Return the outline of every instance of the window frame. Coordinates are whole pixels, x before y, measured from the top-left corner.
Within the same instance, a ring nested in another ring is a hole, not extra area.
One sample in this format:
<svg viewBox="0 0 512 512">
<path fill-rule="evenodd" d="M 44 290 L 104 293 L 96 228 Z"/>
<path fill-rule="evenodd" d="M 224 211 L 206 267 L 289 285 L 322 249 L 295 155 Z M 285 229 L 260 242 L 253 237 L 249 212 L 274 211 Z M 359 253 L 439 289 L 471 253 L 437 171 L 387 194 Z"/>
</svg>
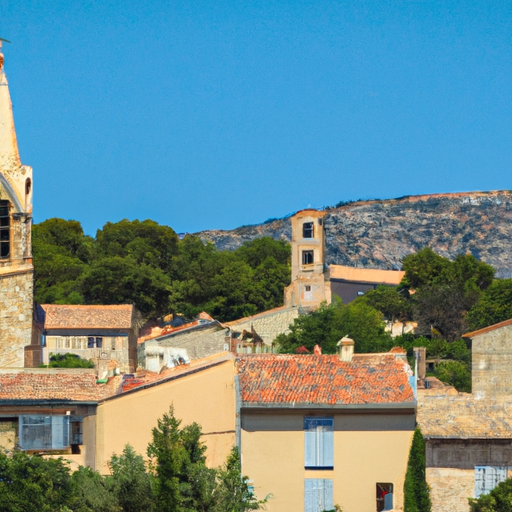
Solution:
<svg viewBox="0 0 512 512">
<path fill-rule="evenodd" d="M 67 449 L 70 445 L 70 417 L 67 415 L 19 415 L 19 445 L 21 450 L 26 451 L 54 451 Z"/>
<path fill-rule="evenodd" d="M 510 466 L 493 466 L 489 465 L 487 466 L 475 466 L 474 471 L 474 483 L 475 489 L 474 493 L 476 498 L 488 493 L 494 489 L 497 485 L 507 479 L 508 471 L 512 469 Z M 492 487 L 486 485 L 489 480 L 493 480 Z M 495 475 L 492 475 L 493 471 Z"/>
<path fill-rule="evenodd" d="M 334 417 L 325 417 L 305 416 L 303 425 L 304 429 L 304 468 L 307 470 L 334 470 Z"/>
<path fill-rule="evenodd" d="M 0 200 L 0 260 L 5 260 L 10 259 L 11 251 L 11 226 L 10 205 L 9 201 L 5 200 Z M 2 211 L 5 207 L 5 214 L 2 213 Z M 5 246 L 7 249 L 5 253 L 4 252 Z"/>
<path fill-rule="evenodd" d="M 314 223 L 312 222 L 304 222 L 302 226 L 303 232 L 303 238 L 308 239 L 314 238 Z"/>
<path fill-rule="evenodd" d="M 314 263 L 314 250 L 303 250 L 302 253 L 302 265 L 313 265 Z"/>
</svg>

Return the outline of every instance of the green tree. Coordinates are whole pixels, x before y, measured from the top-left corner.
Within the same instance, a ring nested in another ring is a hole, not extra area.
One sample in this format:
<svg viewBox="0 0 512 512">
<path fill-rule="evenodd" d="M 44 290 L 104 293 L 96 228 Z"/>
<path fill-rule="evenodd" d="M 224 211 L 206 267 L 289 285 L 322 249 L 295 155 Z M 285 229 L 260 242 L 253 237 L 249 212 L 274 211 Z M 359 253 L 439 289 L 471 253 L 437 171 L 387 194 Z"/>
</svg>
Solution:
<svg viewBox="0 0 512 512">
<path fill-rule="evenodd" d="M 460 392 L 471 392 L 471 368 L 469 363 L 460 361 L 452 360 L 454 361 L 442 361 L 435 367 L 434 374 L 438 379 L 445 383 L 453 386 Z"/>
<path fill-rule="evenodd" d="M 119 512 L 123 511 L 114 493 L 110 492 L 106 487 L 105 478 L 97 472 L 87 467 L 80 466 L 71 476 L 71 480 L 73 493 L 69 506 L 73 512 Z"/>
<path fill-rule="evenodd" d="M 146 471 L 146 466 L 143 457 L 135 452 L 130 445 L 126 445 L 121 455 L 114 454 L 109 461 L 108 465 L 111 475 L 106 478 L 106 485 L 124 512 L 150 512 L 153 508 L 153 496 L 149 474 Z"/>
<path fill-rule="evenodd" d="M 244 512 L 252 510 L 261 510 L 263 506 L 267 501 L 268 497 L 263 500 L 258 500 L 255 496 L 250 485 L 247 477 L 243 476 L 241 470 L 240 455 L 237 447 L 233 447 L 224 466 L 219 470 L 218 477 L 219 484 L 215 494 L 215 506 L 212 510 L 215 512 Z"/>
<path fill-rule="evenodd" d="M 426 472 L 425 445 L 423 437 L 419 428 L 417 428 L 414 433 L 410 450 L 404 486 L 404 512 L 431 512 L 431 505 L 429 489 L 426 480 Z"/>
<path fill-rule="evenodd" d="M 50 354 L 49 363 L 48 365 L 41 365 L 41 367 L 60 368 L 94 368 L 94 363 L 91 359 L 87 360 L 81 358 L 79 355 L 71 353 L 67 353 L 63 354 Z"/>
<path fill-rule="evenodd" d="M 30 455 L 16 449 L 12 454 L 8 455 L 0 451 L 0 503 L 4 512 L 53 512 L 63 510 L 66 505 L 70 503 L 72 496 L 72 488 L 69 467 L 60 459 L 49 459 L 34 455 Z"/>
<path fill-rule="evenodd" d="M 477 303 L 469 310 L 467 317 L 468 329 L 475 330 L 483 328 L 512 318 L 512 279 L 495 279 L 492 283 L 484 292 Z"/>
<path fill-rule="evenodd" d="M 478 499 L 470 498 L 469 499 L 470 508 L 471 512 L 510 512 L 512 509 L 512 479 L 508 479 L 498 484 L 489 494 L 481 495 Z"/>
<path fill-rule="evenodd" d="M 382 313 L 384 317 L 394 322 L 397 321 L 405 322 L 412 319 L 412 308 L 411 303 L 408 299 L 408 294 L 407 290 L 398 288 L 393 286 L 378 285 L 375 289 L 367 291 L 363 296 L 357 298 L 356 301 L 364 302 Z"/>
<path fill-rule="evenodd" d="M 337 344 L 340 339 L 347 335 L 354 340 L 356 352 L 376 352 L 388 350 L 393 344 L 391 337 L 385 331 L 385 325 L 382 319 L 382 314 L 364 302 L 355 301 L 344 306 L 338 298 L 329 305 L 323 304 L 320 308 L 305 315 L 298 317 L 290 327 L 290 334 L 280 334 L 275 341 L 282 353 L 293 353 L 298 347 L 305 346 L 309 351 L 313 351 L 315 345 L 319 344 L 324 354 L 332 354 L 338 352 Z"/>
<path fill-rule="evenodd" d="M 444 282 L 446 274 L 450 265 L 450 261 L 437 254 L 429 247 L 425 247 L 419 251 L 403 258 L 402 264 L 405 275 L 403 283 L 412 289 L 417 289 L 429 285 L 439 284 Z"/>
</svg>

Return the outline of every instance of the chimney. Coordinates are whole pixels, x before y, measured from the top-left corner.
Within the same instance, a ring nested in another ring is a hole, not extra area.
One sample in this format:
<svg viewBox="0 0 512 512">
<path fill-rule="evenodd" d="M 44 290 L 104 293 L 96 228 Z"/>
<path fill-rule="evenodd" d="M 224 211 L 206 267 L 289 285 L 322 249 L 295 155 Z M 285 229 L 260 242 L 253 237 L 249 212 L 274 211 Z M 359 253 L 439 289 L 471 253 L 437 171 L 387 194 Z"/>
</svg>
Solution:
<svg viewBox="0 0 512 512">
<path fill-rule="evenodd" d="M 339 356 L 341 361 L 347 362 L 351 362 L 354 352 L 354 340 L 350 339 L 347 335 L 338 342 L 337 345 L 339 348 Z"/>
<path fill-rule="evenodd" d="M 416 376 L 419 381 L 425 379 L 426 373 L 426 347 L 414 347 L 413 350 L 414 354 L 417 364 L 417 372 Z"/>
<path fill-rule="evenodd" d="M 317 355 L 322 355 L 322 350 L 321 348 L 317 343 L 314 347 L 314 354 Z"/>
</svg>

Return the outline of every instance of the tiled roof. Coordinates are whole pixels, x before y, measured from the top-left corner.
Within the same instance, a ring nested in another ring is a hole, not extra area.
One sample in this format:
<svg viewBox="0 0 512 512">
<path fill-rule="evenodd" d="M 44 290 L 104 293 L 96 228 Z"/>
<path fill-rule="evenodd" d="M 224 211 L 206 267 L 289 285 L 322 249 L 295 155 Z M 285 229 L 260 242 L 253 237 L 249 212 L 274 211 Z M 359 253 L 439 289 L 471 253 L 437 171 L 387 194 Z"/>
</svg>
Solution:
<svg viewBox="0 0 512 512">
<path fill-rule="evenodd" d="M 404 271 L 391 270 L 371 269 L 358 268 L 339 265 L 330 265 L 329 267 L 330 279 L 339 279 L 345 281 L 365 283 L 373 283 L 393 285 L 398 285 L 404 277 L 405 273 Z"/>
<path fill-rule="evenodd" d="M 508 397 L 493 399 L 477 400 L 472 394 L 458 393 L 451 387 L 445 395 L 442 390 L 419 390 L 418 395 L 417 421 L 425 437 L 440 438 L 457 438 L 461 439 L 476 438 L 512 438 L 512 399 Z"/>
<path fill-rule="evenodd" d="M 114 393 L 115 385 L 96 384 L 96 374 L 89 372 L 47 372 L 41 371 L 32 373 L 33 372 L 16 372 L 0 373 L 0 400 L 58 400 L 81 401 L 94 401 Z"/>
<path fill-rule="evenodd" d="M 132 328 L 132 318 L 134 307 L 133 305 L 66 305 L 45 304 L 37 306 L 37 319 L 45 329 L 127 329 Z"/>
<path fill-rule="evenodd" d="M 508 319 L 499 323 L 480 329 L 463 335 L 464 338 L 472 338 L 492 331 L 500 328 L 512 325 L 512 319 Z"/>
<path fill-rule="evenodd" d="M 354 355 L 351 362 L 342 362 L 337 355 L 274 355 L 266 354 L 243 356 L 237 360 L 237 365 L 243 402 L 247 404 L 286 404 L 290 403 L 301 404 L 392 404 L 414 402 L 413 392 L 409 384 L 406 371 L 411 369 L 407 365 L 390 354 Z"/>
</svg>

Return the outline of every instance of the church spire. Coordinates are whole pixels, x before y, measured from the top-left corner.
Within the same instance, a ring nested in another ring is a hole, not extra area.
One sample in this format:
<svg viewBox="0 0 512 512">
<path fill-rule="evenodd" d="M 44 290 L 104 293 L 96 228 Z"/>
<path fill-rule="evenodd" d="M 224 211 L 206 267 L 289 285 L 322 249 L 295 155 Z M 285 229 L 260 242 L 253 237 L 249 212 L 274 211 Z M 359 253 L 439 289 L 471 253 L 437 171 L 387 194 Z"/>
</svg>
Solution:
<svg viewBox="0 0 512 512">
<path fill-rule="evenodd" d="M 2 43 L 7 41 L 0 38 L 0 172 L 4 172 L 11 168 L 16 168 L 21 165 L 19 155 L 15 130 L 12 108 L 7 79 L 4 70 L 4 57 L 2 51 Z"/>
</svg>

